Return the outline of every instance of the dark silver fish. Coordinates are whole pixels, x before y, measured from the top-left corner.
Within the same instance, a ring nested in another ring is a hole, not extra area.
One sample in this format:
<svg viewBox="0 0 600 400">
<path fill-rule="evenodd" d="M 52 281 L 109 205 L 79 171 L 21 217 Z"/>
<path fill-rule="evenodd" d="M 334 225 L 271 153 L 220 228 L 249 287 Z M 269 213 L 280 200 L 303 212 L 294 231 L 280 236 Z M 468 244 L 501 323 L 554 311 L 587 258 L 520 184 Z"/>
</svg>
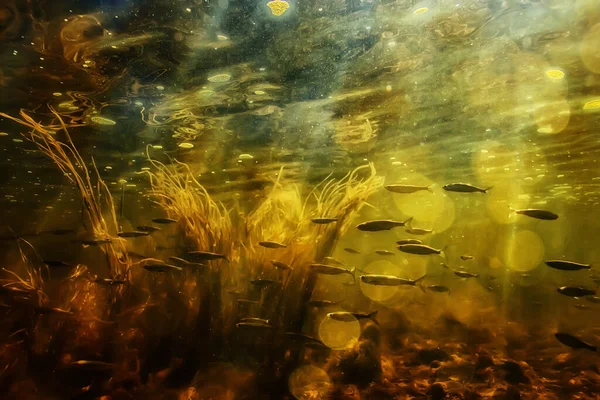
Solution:
<svg viewBox="0 0 600 400">
<path fill-rule="evenodd" d="M 156 264 L 152 264 L 144 265 L 143 267 L 147 270 L 151 272 L 158 272 L 162 273 L 171 272 L 181 272 L 183 268 L 172 265 L 162 263 L 158 263 Z"/>
<path fill-rule="evenodd" d="M 239 299 L 235 301 L 239 304 L 257 305 L 260 302 L 247 299 Z"/>
<path fill-rule="evenodd" d="M 447 287 L 442 285 L 429 285 L 431 286 L 427 286 L 427 289 L 431 291 L 441 293 L 446 292 L 450 292 L 450 288 Z"/>
<path fill-rule="evenodd" d="M 447 191 L 466 193 L 471 193 L 476 192 L 485 193 L 492 188 L 491 186 L 487 188 L 483 189 L 470 184 L 464 183 L 454 183 L 452 184 L 448 184 L 443 186 L 443 189 Z"/>
<path fill-rule="evenodd" d="M 590 297 L 586 297 L 586 300 L 590 301 L 588 302 L 596 303 L 600 303 L 600 297 L 598 296 L 592 296 Z"/>
<path fill-rule="evenodd" d="M 354 313 L 346 311 L 332 312 L 327 314 L 328 318 L 339 321 L 348 322 L 354 321 L 360 319 L 370 319 L 374 320 L 376 316 L 378 311 L 377 310 L 367 314 L 363 313 Z"/>
<path fill-rule="evenodd" d="M 151 233 L 153 232 L 160 231 L 161 229 L 157 227 L 142 225 L 141 226 L 137 226 L 136 228 L 138 231 Z"/>
<path fill-rule="evenodd" d="M 152 219 L 152 222 L 159 224 L 170 224 L 178 222 L 177 220 L 169 218 L 156 218 Z"/>
<path fill-rule="evenodd" d="M 417 235 L 424 235 L 429 234 L 433 232 L 433 230 L 420 228 L 415 228 L 409 227 L 411 228 L 406 228 L 405 231 L 406 232 L 410 234 Z"/>
<path fill-rule="evenodd" d="M 388 230 L 392 229 L 396 227 L 405 226 L 412 218 L 412 217 L 403 222 L 402 221 L 388 220 L 378 220 L 368 221 L 357 225 L 356 227 L 358 230 L 372 232 Z"/>
<path fill-rule="evenodd" d="M 402 239 L 396 242 L 397 245 L 416 244 L 422 244 L 422 241 L 418 239 Z"/>
<path fill-rule="evenodd" d="M 71 268 L 74 266 L 73 265 L 62 261 L 56 260 L 43 260 L 44 264 L 45 264 L 49 267 L 56 268 Z"/>
<path fill-rule="evenodd" d="M 386 256 L 390 256 L 395 255 L 395 253 L 385 250 L 376 250 L 375 253 L 377 253 L 379 255 Z"/>
<path fill-rule="evenodd" d="M 574 307 L 580 309 L 590 309 L 590 307 L 588 305 L 584 304 L 575 304 Z"/>
<path fill-rule="evenodd" d="M 277 282 L 272 280 L 266 279 L 253 279 L 255 280 L 251 280 L 250 283 L 260 288 L 264 288 L 268 286 L 270 286 L 277 283 Z"/>
<path fill-rule="evenodd" d="M 454 273 L 456 275 L 463 278 L 475 278 L 479 276 L 479 274 L 473 273 L 467 271 L 459 270 L 455 270 Z"/>
<path fill-rule="evenodd" d="M 345 251 L 351 254 L 360 254 L 360 252 L 354 249 L 350 248 L 344 248 L 344 252 Z"/>
<path fill-rule="evenodd" d="M 576 337 L 572 335 L 566 333 L 562 333 L 558 332 L 559 333 L 555 333 L 555 338 L 560 342 L 565 345 L 574 349 L 585 349 L 593 351 L 597 351 L 597 347 L 587 343 Z"/>
<path fill-rule="evenodd" d="M 114 279 L 102 278 L 98 278 L 91 281 L 98 284 L 113 286 L 126 284 L 127 282 L 126 280 Z"/>
<path fill-rule="evenodd" d="M 271 261 L 271 262 L 273 266 L 274 266 L 279 269 L 284 270 L 291 270 L 292 268 L 288 265 L 284 263 L 274 260 Z"/>
<path fill-rule="evenodd" d="M 308 305 L 312 307 L 323 308 L 336 305 L 340 303 L 340 301 L 335 302 L 328 300 L 313 300 L 309 301 Z"/>
<path fill-rule="evenodd" d="M 135 231 L 130 231 L 128 232 L 119 232 L 118 231 L 117 236 L 124 238 L 136 238 L 149 235 L 149 232 Z"/>
<path fill-rule="evenodd" d="M 333 223 L 338 221 L 338 219 L 336 218 L 315 218 L 311 219 L 311 222 L 322 225 Z"/>
<path fill-rule="evenodd" d="M 383 286 L 401 286 L 405 285 L 412 286 L 416 286 L 422 282 L 426 275 L 423 276 L 415 280 L 403 278 L 398 277 L 389 275 L 383 275 L 372 274 L 368 275 L 364 275 L 360 276 L 361 282 L 372 285 Z"/>
<path fill-rule="evenodd" d="M 332 257 L 327 257 L 329 256 L 325 257 L 324 256 L 323 260 L 331 264 L 339 265 L 340 266 L 344 266 L 344 264 L 338 260 Z"/>
<path fill-rule="evenodd" d="M 517 214 L 524 215 L 533 218 L 544 220 L 554 220 L 558 219 L 558 215 L 550 211 L 538 209 L 526 209 L 516 210 L 511 208 L 511 210 Z"/>
<path fill-rule="evenodd" d="M 259 318 L 251 317 L 241 318 L 240 322 L 253 323 L 257 323 L 267 325 L 269 325 L 269 320 Z"/>
<path fill-rule="evenodd" d="M 314 343 L 324 345 L 324 343 L 320 340 L 305 334 L 293 332 L 286 332 L 285 335 L 290 339 L 300 341 L 306 343 Z"/>
<path fill-rule="evenodd" d="M 441 254 L 444 251 L 441 249 L 436 249 L 427 245 L 419 244 L 406 244 L 398 246 L 398 250 L 399 250 L 405 253 L 421 255 Z"/>
<path fill-rule="evenodd" d="M 202 267 L 207 267 L 207 265 L 206 264 L 191 262 L 182 258 L 174 256 L 169 256 L 168 259 L 178 264 L 183 265 L 187 267 L 197 267 L 195 268 Z"/>
<path fill-rule="evenodd" d="M 345 273 L 353 275 L 355 270 L 354 268 L 350 270 L 340 267 L 332 266 L 324 264 L 320 264 L 316 263 L 317 264 L 310 264 L 310 268 L 318 273 L 329 275 L 337 275 Z"/>
<path fill-rule="evenodd" d="M 468 255 L 462 255 L 459 257 L 463 260 L 471 260 L 475 257 Z"/>
<path fill-rule="evenodd" d="M 236 324 L 237 329 L 238 328 L 242 328 L 267 329 L 271 330 L 276 328 L 274 326 L 262 323 L 252 322 L 240 322 Z"/>
<path fill-rule="evenodd" d="M 66 315 L 71 316 L 69 315 L 74 315 L 74 313 L 70 311 L 64 310 L 60 308 L 42 307 L 35 307 L 34 310 L 35 314 L 53 314 Z"/>
<path fill-rule="evenodd" d="M 226 261 L 229 261 L 227 257 L 225 255 L 211 252 L 201 251 L 192 251 L 187 254 L 191 256 L 198 260 L 203 261 L 210 261 L 220 259 L 222 259 Z"/>
<path fill-rule="evenodd" d="M 282 248 L 286 248 L 287 246 L 283 244 L 277 242 L 269 241 L 260 241 L 258 244 L 263 247 L 273 249 Z"/>
<path fill-rule="evenodd" d="M 105 370 L 111 370 L 114 368 L 114 364 L 100 361 L 88 360 L 79 360 L 69 364 L 73 367 L 83 368 L 96 371 Z"/>
<path fill-rule="evenodd" d="M 557 289 L 558 292 L 566 296 L 572 297 L 595 296 L 597 291 L 593 290 L 587 289 L 580 287 L 576 287 L 564 286 Z"/>
<path fill-rule="evenodd" d="M 392 184 L 388 185 L 385 185 L 384 188 L 391 192 L 405 194 L 415 193 L 416 192 L 426 190 L 431 191 L 430 186 L 405 185 L 401 184 Z"/>
<path fill-rule="evenodd" d="M 560 270 L 569 271 L 574 271 L 584 269 L 588 269 L 592 268 L 590 264 L 584 264 L 570 261 L 562 260 L 550 260 L 545 262 L 546 265 L 552 268 Z"/>
</svg>

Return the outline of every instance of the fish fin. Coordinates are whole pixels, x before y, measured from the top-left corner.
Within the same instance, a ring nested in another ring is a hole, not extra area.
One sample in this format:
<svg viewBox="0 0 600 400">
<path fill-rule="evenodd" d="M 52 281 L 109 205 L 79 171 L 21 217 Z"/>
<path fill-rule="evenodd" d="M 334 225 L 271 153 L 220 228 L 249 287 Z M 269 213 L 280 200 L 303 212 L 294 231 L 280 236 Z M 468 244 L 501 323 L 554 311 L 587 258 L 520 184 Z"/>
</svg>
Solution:
<svg viewBox="0 0 600 400">
<path fill-rule="evenodd" d="M 426 291 L 423 285 L 423 281 L 427 274 L 424 274 L 423 276 L 419 278 L 414 281 L 416 286 L 418 286 L 425 294 L 426 292 Z"/>
<path fill-rule="evenodd" d="M 483 193 L 487 194 L 487 191 L 493 188 L 493 186 L 490 186 L 490 187 L 483 189 Z"/>
<path fill-rule="evenodd" d="M 409 226 L 407 227 L 412 228 L 410 224 L 413 219 L 413 217 L 409 217 L 408 219 L 403 222 L 404 227 L 405 226 Z"/>
<path fill-rule="evenodd" d="M 447 256 L 446 251 L 448 247 L 448 245 L 445 245 L 443 249 L 440 252 L 440 254 L 444 260 L 447 260 Z"/>
</svg>

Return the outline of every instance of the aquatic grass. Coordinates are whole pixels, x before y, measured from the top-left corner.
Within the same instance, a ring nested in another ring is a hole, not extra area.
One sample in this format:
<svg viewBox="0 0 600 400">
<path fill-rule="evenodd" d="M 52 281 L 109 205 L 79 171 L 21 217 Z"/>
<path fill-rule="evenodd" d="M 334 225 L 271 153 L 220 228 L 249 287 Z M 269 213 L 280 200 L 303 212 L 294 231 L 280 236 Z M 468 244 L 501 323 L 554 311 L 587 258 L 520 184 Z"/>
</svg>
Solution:
<svg viewBox="0 0 600 400">
<path fill-rule="evenodd" d="M 126 254 L 125 241 L 110 234 L 119 230 L 112 196 L 106 184 L 101 178 L 94 160 L 92 159 L 93 170 L 95 174 L 95 183 L 83 158 L 79 153 L 70 136 L 67 125 L 63 121 L 61 117 L 55 109 L 49 108 L 61 124 L 57 125 L 63 130 L 66 139 L 66 143 L 57 140 L 53 134 L 58 129 L 56 125 L 46 126 L 36 121 L 23 110 L 19 111 L 21 118 L 16 118 L 0 112 L 0 115 L 8 118 L 22 125 L 32 128 L 29 134 L 22 135 L 36 145 L 40 151 L 54 162 L 67 179 L 77 187 L 82 198 L 83 208 L 88 218 L 91 232 L 95 238 L 111 238 L 113 242 L 101 248 L 106 251 L 110 276 L 123 276 L 126 270 L 122 267 L 126 267 L 131 263 L 127 258 L 123 264 L 116 253 Z M 108 223 L 102 214 L 105 207 L 108 211 L 110 218 Z"/>
</svg>

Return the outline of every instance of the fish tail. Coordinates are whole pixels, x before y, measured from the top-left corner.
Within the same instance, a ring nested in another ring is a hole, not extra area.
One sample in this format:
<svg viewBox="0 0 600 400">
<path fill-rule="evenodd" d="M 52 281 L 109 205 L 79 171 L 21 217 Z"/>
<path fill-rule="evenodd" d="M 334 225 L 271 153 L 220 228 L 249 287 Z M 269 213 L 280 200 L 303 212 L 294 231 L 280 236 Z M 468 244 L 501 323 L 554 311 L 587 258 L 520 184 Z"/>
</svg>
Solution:
<svg viewBox="0 0 600 400">
<path fill-rule="evenodd" d="M 425 294 L 426 292 L 426 291 L 423 285 L 423 281 L 427 274 L 424 274 L 423 276 L 419 278 L 414 281 L 415 282 L 415 286 L 418 286 Z"/>
<path fill-rule="evenodd" d="M 376 318 L 378 311 L 379 310 L 376 310 L 372 312 L 367 314 L 367 317 L 375 322 L 377 322 L 375 318 Z"/>
<path fill-rule="evenodd" d="M 487 194 L 487 191 L 493 188 L 493 186 L 491 186 L 482 190 L 483 193 Z"/>
<path fill-rule="evenodd" d="M 410 224 L 413 219 L 413 217 L 409 217 L 408 219 L 403 222 L 404 227 L 405 226 L 409 226 L 407 227 L 411 228 L 411 225 Z"/>
<path fill-rule="evenodd" d="M 432 193 L 433 193 L 432 186 L 435 184 L 430 184 L 432 185 L 427 186 L 426 190 Z"/>
</svg>

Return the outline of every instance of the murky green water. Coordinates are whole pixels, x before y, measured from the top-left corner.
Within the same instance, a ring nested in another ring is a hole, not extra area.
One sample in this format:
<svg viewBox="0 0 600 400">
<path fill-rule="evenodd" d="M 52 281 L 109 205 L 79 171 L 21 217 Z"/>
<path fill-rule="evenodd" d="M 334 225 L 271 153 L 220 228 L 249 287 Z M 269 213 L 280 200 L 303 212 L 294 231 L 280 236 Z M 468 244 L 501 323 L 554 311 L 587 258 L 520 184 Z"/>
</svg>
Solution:
<svg viewBox="0 0 600 400">
<path fill-rule="evenodd" d="M 0 5 L 0 157 L 2 274 L 1 311 L 3 316 L 0 387 L 13 398 L 49 398 L 312 399 L 457 398 L 595 399 L 600 389 L 598 300 L 599 271 L 600 139 L 600 4 L 594 0 L 480 0 L 182 1 L 151 0 L 37 1 L 5 0 Z M 359 223 L 394 220 L 392 229 L 361 229 Z M 416 250 L 397 245 L 403 239 L 421 240 Z M 468 183 L 471 193 L 448 185 Z M 571 261 L 582 265 L 553 263 L 549 260 Z"/>
</svg>

